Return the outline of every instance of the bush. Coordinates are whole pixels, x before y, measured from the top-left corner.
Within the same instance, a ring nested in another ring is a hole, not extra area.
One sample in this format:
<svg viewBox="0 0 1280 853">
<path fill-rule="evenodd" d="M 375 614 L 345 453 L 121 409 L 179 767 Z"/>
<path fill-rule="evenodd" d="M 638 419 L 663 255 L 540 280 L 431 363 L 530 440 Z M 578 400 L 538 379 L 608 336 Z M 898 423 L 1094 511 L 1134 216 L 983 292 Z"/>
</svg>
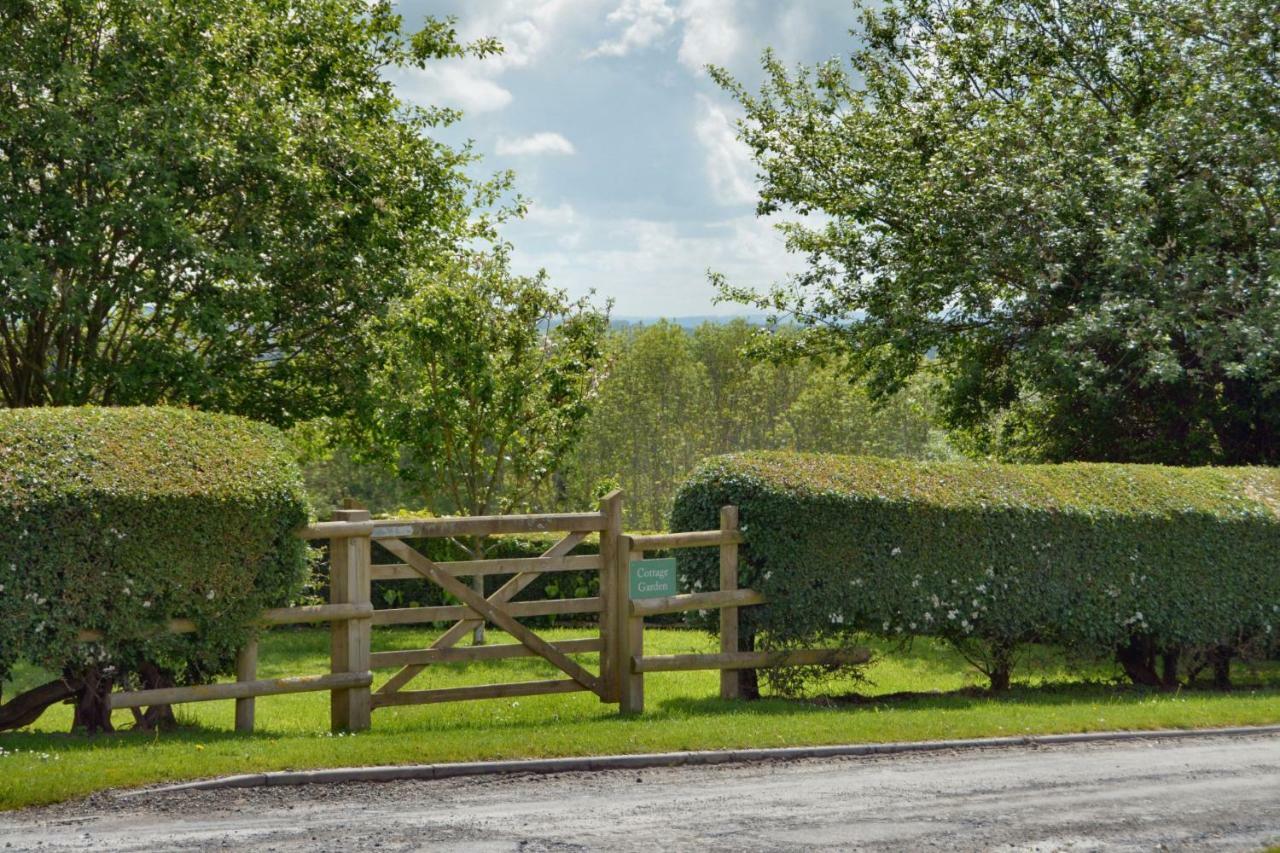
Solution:
<svg viewBox="0 0 1280 853">
<path fill-rule="evenodd" d="M 163 408 L 53 408 L 0 411 L 0 662 L 0 680 L 19 659 L 62 673 L 95 673 L 117 683 L 146 672 L 163 674 L 167 681 L 192 682 L 226 671 L 262 609 L 287 603 L 306 577 L 306 548 L 293 532 L 308 520 L 303 484 L 280 433 L 270 427 L 239 418 Z M 172 618 L 192 618 L 199 628 L 195 634 L 169 635 L 162 628 Z M 105 639 L 97 643 L 76 642 L 81 629 L 98 629 Z"/>
<path fill-rule="evenodd" d="M 1272 644 L 1280 626 L 1280 471 L 1264 468 L 1182 468 L 1114 464 L 988 465 L 752 452 L 716 458 L 703 464 L 679 490 L 672 519 L 672 530 L 714 529 L 720 505 L 739 505 L 745 542 L 741 584 L 764 591 L 771 604 L 743 611 L 745 630 L 775 648 L 849 639 L 858 631 L 899 638 L 927 634 L 948 639 L 993 676 L 994 687 L 1007 683 L 1009 661 L 1019 643 L 1047 642 L 1089 653 L 1116 653 L 1134 680 L 1168 684 L 1181 654 L 1221 661 L 1245 647 Z M 685 551 L 680 566 L 688 582 L 715 589 L 718 573 L 714 553 Z M 1163 657 L 1166 676 L 1155 676 L 1155 662 Z"/>
</svg>

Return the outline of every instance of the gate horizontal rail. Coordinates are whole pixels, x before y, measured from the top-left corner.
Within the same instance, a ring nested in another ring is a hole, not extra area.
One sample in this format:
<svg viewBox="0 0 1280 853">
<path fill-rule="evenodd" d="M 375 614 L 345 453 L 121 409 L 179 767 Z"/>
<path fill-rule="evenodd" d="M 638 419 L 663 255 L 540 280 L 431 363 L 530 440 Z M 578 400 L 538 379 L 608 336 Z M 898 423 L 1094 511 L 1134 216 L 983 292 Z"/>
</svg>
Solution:
<svg viewBox="0 0 1280 853">
<path fill-rule="evenodd" d="M 606 530 L 606 522 L 599 513 L 564 513 L 558 514 L 451 517 L 423 519 L 338 521 L 322 522 L 310 525 L 299 531 L 299 536 L 305 540 L 368 537 L 373 539 L 436 538 L 478 535 L 482 536 L 545 532 L 595 532 Z"/>
</svg>

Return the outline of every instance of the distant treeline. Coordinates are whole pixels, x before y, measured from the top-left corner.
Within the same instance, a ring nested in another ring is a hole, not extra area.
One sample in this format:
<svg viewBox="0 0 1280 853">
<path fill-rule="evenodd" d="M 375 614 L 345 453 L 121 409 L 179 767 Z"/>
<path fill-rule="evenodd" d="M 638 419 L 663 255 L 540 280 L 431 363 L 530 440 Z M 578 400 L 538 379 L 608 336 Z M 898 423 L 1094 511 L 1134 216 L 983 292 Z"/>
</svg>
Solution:
<svg viewBox="0 0 1280 853">
<path fill-rule="evenodd" d="M 610 370 L 595 392 L 593 411 L 581 440 L 567 464 L 552 477 L 533 509 L 581 509 L 592 505 L 599 495 L 614 486 L 624 489 L 628 526 L 650 529 L 665 527 L 677 486 L 702 459 L 712 455 L 743 450 L 775 449 L 916 458 L 940 458 L 952 455 L 942 432 L 935 427 L 929 390 L 922 380 L 875 407 L 865 389 L 829 366 L 805 362 L 777 364 L 745 355 L 760 327 L 740 318 L 728 322 L 706 321 L 692 329 L 667 321 L 612 329 L 609 336 Z M 354 496 L 376 511 L 425 508 L 436 510 L 432 500 L 386 470 L 354 462 L 340 447 L 312 460 L 306 467 L 313 502 L 322 517 L 345 496 Z"/>
</svg>

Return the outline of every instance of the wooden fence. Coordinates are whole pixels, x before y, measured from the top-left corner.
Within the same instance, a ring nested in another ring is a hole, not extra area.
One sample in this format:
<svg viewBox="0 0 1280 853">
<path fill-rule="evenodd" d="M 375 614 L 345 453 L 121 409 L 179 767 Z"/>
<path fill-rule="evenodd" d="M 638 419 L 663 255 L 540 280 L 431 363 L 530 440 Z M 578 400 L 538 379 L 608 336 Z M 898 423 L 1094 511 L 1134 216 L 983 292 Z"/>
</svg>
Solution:
<svg viewBox="0 0 1280 853">
<path fill-rule="evenodd" d="M 738 698 L 741 670 L 788 666 L 863 663 L 870 657 L 866 650 L 792 650 L 772 652 L 739 650 L 738 609 L 767 603 L 761 592 L 738 587 L 740 533 L 737 507 L 723 507 L 718 530 L 630 536 L 622 531 L 622 496 L 617 491 L 603 499 L 597 512 L 448 518 L 374 520 L 365 509 L 339 509 L 332 520 L 307 526 L 298 534 L 306 540 L 329 540 L 330 604 L 269 610 L 258 619 L 261 627 L 326 622 L 331 624 L 330 673 L 263 680 L 257 677 L 258 642 L 251 642 L 239 652 L 235 682 L 112 693 L 112 709 L 225 699 L 236 699 L 236 730 L 253 731 L 255 697 L 312 691 L 330 691 L 332 729 L 355 731 L 369 729 L 374 709 L 390 706 L 581 691 L 589 691 L 628 714 L 643 711 L 645 673 L 719 669 L 721 697 Z M 632 562 L 650 551 L 719 547 L 720 589 L 632 601 L 629 575 Z M 563 672 L 564 678 L 424 690 L 403 689 L 431 664 L 490 660 L 539 656 Z M 548 532 L 564 535 L 539 557 L 434 562 L 404 540 Z M 720 653 L 646 656 L 643 650 L 645 617 L 716 608 L 720 610 Z M 426 579 L 454 597 L 460 604 L 375 610 L 370 602 L 372 581 Z M 542 574 L 569 571 L 599 571 L 599 594 L 589 598 L 512 601 Z M 372 629 L 379 626 L 444 622 L 455 623 L 425 649 L 371 652 Z M 596 614 L 598 637 L 549 643 L 517 619 L 548 614 Z M 519 640 L 512 644 L 457 647 L 458 642 L 477 626 L 489 622 Z M 510 578 L 488 597 L 458 578 L 508 574 Z M 599 553 L 576 555 L 571 552 L 590 535 L 599 536 Z M 590 671 L 571 656 L 599 652 L 599 672 Z M 198 630 L 190 620 L 173 620 L 167 629 L 176 634 Z M 374 690 L 374 669 L 399 667 L 387 681 Z M 398 562 L 374 562 L 374 546 Z M 101 640 L 99 633 L 85 630 L 79 637 L 85 641 Z"/>
</svg>

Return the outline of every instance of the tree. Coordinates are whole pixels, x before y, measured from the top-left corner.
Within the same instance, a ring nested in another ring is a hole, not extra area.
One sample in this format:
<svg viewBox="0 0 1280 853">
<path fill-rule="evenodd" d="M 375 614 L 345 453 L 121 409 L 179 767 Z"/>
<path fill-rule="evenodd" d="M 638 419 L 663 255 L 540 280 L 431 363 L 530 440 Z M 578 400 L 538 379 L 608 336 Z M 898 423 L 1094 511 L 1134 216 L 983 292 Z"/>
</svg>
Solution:
<svg viewBox="0 0 1280 853">
<path fill-rule="evenodd" d="M 945 456 L 949 451 L 933 426 L 930 388 L 921 380 L 876 406 L 865 389 L 830 367 L 755 359 L 750 354 L 761 339 L 792 336 L 790 329 L 765 330 L 740 321 L 705 323 L 690 332 L 669 321 L 610 334 L 611 368 L 579 445 L 569 459 L 565 475 L 571 505 L 580 505 L 607 483 L 623 488 L 627 523 L 647 529 L 665 529 L 677 488 L 704 458 L 717 454 L 766 449 L 914 457 Z"/>
<path fill-rule="evenodd" d="M 604 366 L 603 342 L 609 316 L 585 299 L 570 302 L 563 292 L 548 288 L 544 273 L 531 277 L 511 275 L 505 246 L 486 253 L 467 253 L 413 277 L 413 294 L 394 305 L 386 320 L 373 324 L 369 334 L 378 359 L 354 425 L 360 436 L 352 443 L 397 465 L 402 477 L 418 486 L 429 505 L 448 512 L 483 515 L 520 508 L 544 484 L 576 442 L 593 403 Z M 474 539 L 469 549 L 474 560 L 484 558 L 485 540 Z"/>
<path fill-rule="evenodd" d="M 792 363 L 776 363 L 751 357 L 749 350 L 751 343 L 759 338 L 790 334 L 790 330 L 773 330 L 769 334 L 739 318 L 725 323 L 705 322 L 692 331 L 693 354 L 707 371 L 711 396 L 706 414 L 709 430 L 708 453 L 721 453 L 752 449 L 772 449 L 778 447 L 775 430 L 779 418 L 795 400 L 810 378 L 810 370 L 805 366 Z"/>
<path fill-rule="evenodd" d="M 665 529 L 672 498 L 681 480 L 707 453 L 710 391 L 706 369 L 695 357 L 688 333 L 676 324 L 661 320 L 656 324 L 615 334 L 612 342 L 611 369 L 597 405 L 573 459 L 571 478 L 575 483 L 573 493 L 584 498 L 602 481 L 616 483 L 624 492 L 627 523 L 651 530 Z"/>
<path fill-rule="evenodd" d="M 914 379 L 899 392 L 878 402 L 873 401 L 865 385 L 853 383 L 828 367 L 812 370 L 804 388 L 780 417 L 774 431 L 778 447 L 794 451 L 923 459 L 950 456 L 943 439 L 933 427 L 933 406 L 929 386 L 920 379 Z"/>
<path fill-rule="evenodd" d="M 881 396 L 899 388 L 935 353 L 944 378 L 941 413 L 950 425 L 965 431 L 972 450 L 1014 458 L 1120 460 L 1192 464 L 1280 463 L 1280 179 L 1280 18 L 1264 0 L 1063 0 L 902 0 L 862 12 L 863 38 L 847 67 L 837 61 L 790 73 L 768 53 L 764 88 L 753 96 L 720 69 L 714 74 L 746 109 L 740 135 L 753 150 L 763 183 L 759 213 L 819 214 L 815 223 L 786 225 L 790 248 L 809 257 L 808 271 L 765 294 L 725 285 L 725 296 L 794 315 L 807 329 L 803 351 L 836 353 Z"/>
<path fill-rule="evenodd" d="M 381 71 L 388 65 L 424 66 L 434 59 L 495 52 L 496 42 L 458 43 L 448 21 L 430 20 L 417 34 L 406 33 L 390 2 L 331 0 L 289 4 L 255 0 L 104 0 L 14 0 L 0 10 L 0 398 L 9 406 L 179 402 L 238 412 L 281 423 L 340 408 L 346 390 L 363 372 L 358 322 L 381 311 L 403 289 L 406 270 L 488 226 L 467 222 L 474 203 L 490 202 L 508 178 L 476 185 L 463 174 L 473 155 L 433 141 L 429 131 L 458 119 L 455 111 L 413 108 L 399 101 Z"/>
</svg>

